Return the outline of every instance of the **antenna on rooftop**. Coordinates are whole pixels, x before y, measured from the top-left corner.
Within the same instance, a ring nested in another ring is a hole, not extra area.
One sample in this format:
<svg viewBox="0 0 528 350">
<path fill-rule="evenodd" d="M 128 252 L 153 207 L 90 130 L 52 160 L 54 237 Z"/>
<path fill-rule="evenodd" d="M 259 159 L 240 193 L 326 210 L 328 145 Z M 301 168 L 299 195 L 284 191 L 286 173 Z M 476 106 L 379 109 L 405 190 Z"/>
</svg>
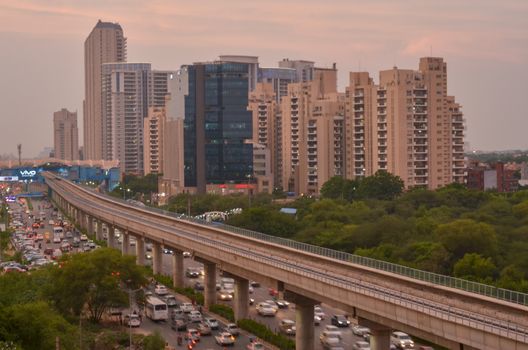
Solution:
<svg viewBox="0 0 528 350">
<path fill-rule="evenodd" d="M 19 166 L 21 166 L 21 152 L 22 146 L 23 145 L 19 144 L 17 145 L 18 155 Z"/>
</svg>

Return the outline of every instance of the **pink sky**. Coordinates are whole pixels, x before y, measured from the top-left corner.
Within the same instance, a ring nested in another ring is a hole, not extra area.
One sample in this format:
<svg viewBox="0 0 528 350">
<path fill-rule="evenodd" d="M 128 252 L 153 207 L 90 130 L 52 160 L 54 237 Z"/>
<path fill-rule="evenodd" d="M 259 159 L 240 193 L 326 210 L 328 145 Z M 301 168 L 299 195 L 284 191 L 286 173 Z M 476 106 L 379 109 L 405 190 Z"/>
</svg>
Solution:
<svg viewBox="0 0 528 350">
<path fill-rule="evenodd" d="M 243 54 L 260 56 L 261 66 L 274 66 L 283 58 L 315 60 L 321 67 L 337 63 L 341 90 L 346 86 L 349 70 L 368 70 L 377 80 L 377 71 L 393 67 L 416 68 L 419 57 L 431 54 L 444 57 L 448 63 L 448 89 L 462 105 L 468 124 L 468 140 L 472 148 L 491 149 L 528 148 L 526 133 L 528 121 L 525 103 L 528 55 L 528 2 L 520 0 L 450 0 L 438 2 L 415 0 L 398 1 L 390 0 L 357 1 L 345 0 L 324 1 L 316 0 L 264 1 L 232 0 L 219 1 L 211 0 L 190 1 L 134 0 L 0 0 L 0 91 L 2 111 L 0 129 L 25 132 L 4 133 L 0 141 L 0 153 L 15 153 L 17 143 L 23 143 L 26 157 L 36 155 L 44 146 L 52 145 L 52 112 L 63 107 L 79 111 L 79 125 L 82 125 L 83 73 L 83 42 L 98 19 L 121 23 L 128 41 L 128 61 L 152 62 L 154 69 L 176 69 L 183 64 L 212 59 L 221 54 Z"/>
</svg>

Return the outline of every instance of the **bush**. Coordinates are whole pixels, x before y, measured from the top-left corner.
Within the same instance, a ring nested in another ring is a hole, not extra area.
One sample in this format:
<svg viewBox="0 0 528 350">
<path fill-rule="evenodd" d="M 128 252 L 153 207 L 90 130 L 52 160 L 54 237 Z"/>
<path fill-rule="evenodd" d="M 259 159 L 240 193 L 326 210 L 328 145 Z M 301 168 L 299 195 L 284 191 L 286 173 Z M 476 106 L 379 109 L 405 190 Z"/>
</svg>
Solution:
<svg viewBox="0 0 528 350">
<path fill-rule="evenodd" d="M 231 322 L 235 322 L 234 312 L 232 308 L 228 306 L 220 304 L 214 304 L 210 306 L 209 311 L 210 311 L 223 317 Z"/>
<path fill-rule="evenodd" d="M 242 319 L 237 322 L 238 326 L 243 329 L 253 334 L 259 338 L 274 345 L 278 347 L 282 350 L 295 350 L 295 341 L 284 336 L 280 334 L 274 332 L 266 326 L 253 320 L 246 319 Z"/>
</svg>

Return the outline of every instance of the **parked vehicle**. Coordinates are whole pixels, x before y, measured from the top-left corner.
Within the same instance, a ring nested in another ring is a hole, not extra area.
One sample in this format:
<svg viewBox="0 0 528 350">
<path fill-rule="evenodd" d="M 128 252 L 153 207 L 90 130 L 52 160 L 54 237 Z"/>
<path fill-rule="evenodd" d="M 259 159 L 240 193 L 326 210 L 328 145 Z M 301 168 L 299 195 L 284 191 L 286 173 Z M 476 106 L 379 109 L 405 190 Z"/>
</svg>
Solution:
<svg viewBox="0 0 528 350">
<path fill-rule="evenodd" d="M 397 331 L 396 331 L 391 334 L 391 343 L 395 345 L 398 349 L 414 349 L 415 345 L 414 342 L 409 335 L 403 332 Z"/>
<path fill-rule="evenodd" d="M 191 310 L 187 316 L 189 321 L 193 323 L 197 323 L 202 322 L 202 316 L 200 312 L 196 310 L 193 310 L 192 312 Z"/>
<path fill-rule="evenodd" d="M 212 331 L 210 326 L 207 324 L 203 322 L 199 324 L 198 324 L 197 328 L 201 335 L 211 335 Z"/>
<path fill-rule="evenodd" d="M 328 346 L 341 345 L 342 343 L 342 336 L 340 332 L 336 332 L 328 331 L 324 330 L 320 335 L 320 340 L 323 345 L 324 346 Z"/>
<path fill-rule="evenodd" d="M 281 332 L 287 335 L 295 335 L 296 331 L 295 323 L 293 320 L 285 319 L 283 320 L 281 320 L 279 326 Z"/>
<path fill-rule="evenodd" d="M 261 302 L 256 307 L 256 309 L 259 315 L 264 316 L 275 316 L 277 310 L 267 303 Z"/>
<path fill-rule="evenodd" d="M 219 324 L 217 320 L 214 318 L 208 317 L 204 319 L 204 323 L 209 326 L 212 330 L 217 330 L 219 328 Z"/>
<path fill-rule="evenodd" d="M 180 309 L 185 313 L 188 313 L 194 310 L 195 309 L 192 303 L 183 303 L 180 305 Z"/>
<path fill-rule="evenodd" d="M 233 323 L 229 323 L 224 327 L 223 331 L 231 334 L 236 337 L 239 336 L 240 332 L 240 330 L 237 325 Z"/>
<path fill-rule="evenodd" d="M 160 296 L 166 295 L 168 294 L 168 290 L 167 289 L 164 285 L 159 284 L 157 285 L 156 285 L 154 290 L 155 294 L 159 295 Z"/>
<path fill-rule="evenodd" d="M 222 332 L 215 336 L 215 340 L 218 345 L 225 346 L 230 345 L 234 345 L 235 341 L 235 337 L 229 333 L 227 332 Z"/>
<path fill-rule="evenodd" d="M 331 320 L 331 324 L 336 326 L 339 327 L 349 327 L 350 323 L 350 321 L 343 315 L 334 315 Z"/>
<path fill-rule="evenodd" d="M 127 327 L 140 327 L 141 323 L 141 321 L 139 315 L 135 313 L 131 313 L 133 314 L 126 315 L 125 318 L 125 323 Z"/>
</svg>

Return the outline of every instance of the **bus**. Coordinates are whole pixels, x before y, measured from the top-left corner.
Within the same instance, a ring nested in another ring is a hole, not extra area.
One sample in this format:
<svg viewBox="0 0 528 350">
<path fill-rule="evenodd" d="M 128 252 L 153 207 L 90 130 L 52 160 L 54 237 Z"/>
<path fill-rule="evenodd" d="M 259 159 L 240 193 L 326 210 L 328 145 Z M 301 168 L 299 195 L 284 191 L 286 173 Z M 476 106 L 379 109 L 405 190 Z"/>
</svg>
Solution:
<svg viewBox="0 0 528 350">
<path fill-rule="evenodd" d="M 145 307 L 145 316 L 154 321 L 168 320 L 168 307 L 166 303 L 159 299 L 150 295 L 146 300 Z"/>
</svg>

